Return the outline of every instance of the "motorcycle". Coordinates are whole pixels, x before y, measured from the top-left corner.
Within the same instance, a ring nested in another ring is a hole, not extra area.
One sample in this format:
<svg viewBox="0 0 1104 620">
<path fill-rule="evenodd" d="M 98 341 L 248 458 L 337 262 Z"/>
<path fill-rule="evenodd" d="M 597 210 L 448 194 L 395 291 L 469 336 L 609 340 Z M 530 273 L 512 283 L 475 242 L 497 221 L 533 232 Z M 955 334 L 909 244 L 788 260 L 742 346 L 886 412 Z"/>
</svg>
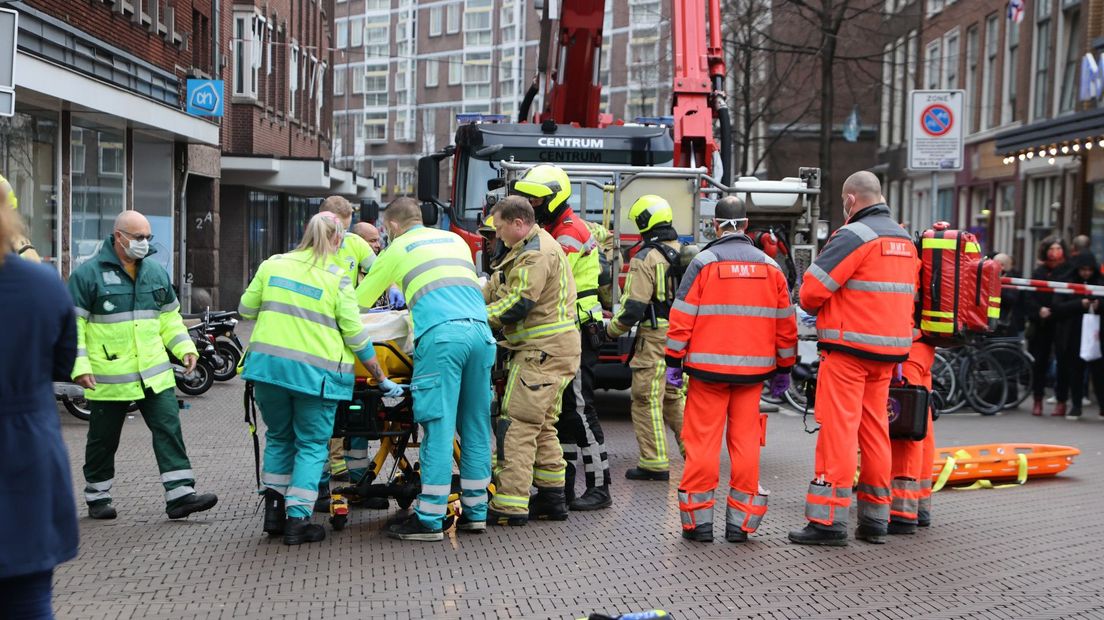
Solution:
<svg viewBox="0 0 1104 620">
<path fill-rule="evenodd" d="M 209 390 L 216 378 L 216 369 L 223 367 L 227 360 L 218 354 L 215 344 L 215 337 L 203 333 L 203 323 L 188 329 L 199 355 L 195 368 L 190 373 L 186 372 L 183 362 L 169 352 L 169 357 L 173 367 L 177 388 L 186 395 L 195 396 L 201 395 Z"/>
<path fill-rule="evenodd" d="M 218 381 L 227 381 L 234 378 L 237 373 L 237 368 L 243 355 L 244 347 L 234 330 L 238 322 L 235 311 L 221 311 L 211 312 L 208 307 L 201 315 L 190 315 L 185 318 L 198 318 L 202 321 L 193 328 L 212 339 L 219 359 L 211 359 L 214 372 L 214 379 Z"/>
</svg>

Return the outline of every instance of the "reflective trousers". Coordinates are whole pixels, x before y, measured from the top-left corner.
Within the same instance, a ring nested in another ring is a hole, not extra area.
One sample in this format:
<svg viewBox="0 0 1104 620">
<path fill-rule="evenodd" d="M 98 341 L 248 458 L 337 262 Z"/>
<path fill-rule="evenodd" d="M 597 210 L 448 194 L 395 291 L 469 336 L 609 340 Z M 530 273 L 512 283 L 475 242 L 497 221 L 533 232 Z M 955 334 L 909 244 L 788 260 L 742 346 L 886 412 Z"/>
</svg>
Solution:
<svg viewBox="0 0 1104 620">
<path fill-rule="evenodd" d="M 638 461 L 638 468 L 654 471 L 667 471 L 669 466 L 667 427 L 673 432 L 682 452 L 681 436 L 683 421 L 683 391 L 667 386 L 665 374 L 667 367 L 664 359 L 666 330 L 654 330 L 638 326 L 638 330 L 643 330 L 637 341 L 636 349 L 632 361 L 631 415 L 640 454 Z"/>
<path fill-rule="evenodd" d="M 448 497 L 452 489 L 453 440 L 459 434 L 461 445 L 459 465 L 462 509 L 473 521 L 485 521 L 487 506 L 487 488 L 491 481 L 491 370 L 495 357 L 494 339 L 485 321 L 457 320 L 440 324 L 423 333 L 416 343 L 411 387 L 415 420 L 423 427 L 423 433 L 419 452 L 421 479 L 421 491 L 414 507 L 420 521 L 432 529 L 439 529 L 447 510 Z"/>
<path fill-rule="evenodd" d="M 598 361 L 598 350 L 591 345 L 591 340 L 586 334 L 580 333 L 581 339 L 580 367 L 571 383 L 564 392 L 561 415 L 556 427 L 563 452 L 564 461 L 574 463 L 582 452 L 586 487 L 608 486 L 611 480 L 607 450 L 604 441 L 604 434 L 595 408 L 593 387 L 595 367 Z"/>
<path fill-rule="evenodd" d="M 318 494 L 318 485 L 328 454 L 328 442 L 332 434 L 338 401 L 305 394 L 271 384 L 255 382 L 254 395 L 266 426 L 264 458 L 261 483 L 263 487 L 272 489 L 285 496 L 287 516 L 297 518 L 310 517 Z"/>
<path fill-rule="evenodd" d="M 692 530 L 700 524 L 712 523 L 715 490 L 718 485 L 722 437 L 726 439 L 730 458 L 730 475 L 726 517 L 726 523 L 739 527 L 746 532 L 755 532 L 767 508 L 767 496 L 759 493 L 759 460 L 762 435 L 759 407 L 762 384 L 733 384 L 712 382 L 691 378 L 688 385 L 682 437 L 685 448 L 685 466 L 679 488 L 679 506 L 683 529 Z"/>
<path fill-rule="evenodd" d="M 927 433 L 924 439 L 917 441 L 902 439 L 891 440 L 892 462 L 892 499 L 890 517 L 891 521 L 914 524 L 920 519 L 930 522 L 930 510 L 934 452 L 935 443 L 930 408 L 929 408 Z M 918 341 L 913 343 L 908 360 L 902 364 L 902 375 L 909 384 L 923 386 L 930 390 L 932 385 L 931 371 L 934 360 L 935 347 Z"/>
<path fill-rule="evenodd" d="M 563 392 L 573 379 L 580 365 L 577 357 L 551 356 L 539 351 L 516 351 L 507 364 L 509 373 L 500 416 L 496 427 L 497 447 L 497 460 L 495 469 L 496 493 L 491 502 L 493 509 L 500 513 L 528 514 L 530 487 L 563 488 L 565 481 L 565 462 L 555 428 L 560 412 Z"/>
<path fill-rule="evenodd" d="M 889 385 L 895 363 L 867 360 L 841 351 L 824 351 L 821 355 L 816 391 L 815 416 L 820 426 L 816 447 L 815 468 L 816 479 L 809 486 L 806 499 L 806 519 L 840 532 L 846 529 L 852 489 L 858 464 L 858 450 L 862 451 L 862 466 L 856 490 L 859 524 L 884 529 L 888 522 L 891 499 L 891 452 L 888 431 L 887 405 Z"/>
<path fill-rule="evenodd" d="M 144 398 L 136 402 L 144 422 L 151 432 L 153 448 L 165 494 L 166 505 L 171 506 L 194 492 L 194 475 L 186 452 L 181 430 L 178 401 L 172 388 L 156 393 L 146 389 Z M 85 498 L 89 505 L 109 503 L 112 498 L 111 492 L 115 470 L 114 459 L 119 443 L 123 425 L 127 417 L 129 402 L 89 400 L 91 415 L 89 423 L 83 471 L 86 483 Z"/>
</svg>

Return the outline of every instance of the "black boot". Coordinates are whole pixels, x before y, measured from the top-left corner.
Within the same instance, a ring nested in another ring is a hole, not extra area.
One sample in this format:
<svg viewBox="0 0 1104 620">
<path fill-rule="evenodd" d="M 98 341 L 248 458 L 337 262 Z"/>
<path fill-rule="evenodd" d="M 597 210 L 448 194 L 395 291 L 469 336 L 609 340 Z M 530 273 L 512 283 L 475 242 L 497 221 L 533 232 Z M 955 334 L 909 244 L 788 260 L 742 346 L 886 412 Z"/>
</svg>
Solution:
<svg viewBox="0 0 1104 620">
<path fill-rule="evenodd" d="M 263 495 L 264 501 L 264 522 L 263 531 L 271 536 L 278 536 L 284 534 L 286 515 L 286 510 L 285 497 L 275 490 L 266 488 Z"/>
<path fill-rule="evenodd" d="M 412 514 L 404 520 L 388 525 L 385 530 L 387 536 L 401 540 L 416 541 L 439 541 L 443 540 L 443 530 L 439 525 L 437 529 L 432 529 L 424 524 L 416 514 Z"/>
<path fill-rule="evenodd" d="M 891 520 L 888 525 L 887 532 L 890 535 L 912 535 L 916 533 L 918 528 L 918 524 Z"/>
<path fill-rule="evenodd" d="M 730 523 L 726 523 L 725 540 L 731 543 L 740 543 L 748 541 L 748 534 L 738 525 Z"/>
<path fill-rule="evenodd" d="M 489 505 L 488 510 L 487 521 L 491 524 L 501 526 L 523 526 L 527 525 L 529 515 L 520 513 L 509 513 L 497 511 Z"/>
<path fill-rule="evenodd" d="M 325 530 L 323 526 L 311 523 L 309 517 L 287 517 L 285 524 L 284 537 L 284 544 L 291 546 L 299 545 L 303 543 L 319 542 L 325 539 Z"/>
<path fill-rule="evenodd" d="M 208 510 L 216 505 L 218 500 L 216 494 L 205 494 L 201 495 L 193 493 L 176 501 L 166 510 L 167 514 L 170 519 L 180 519 L 194 513 Z"/>
<path fill-rule="evenodd" d="M 868 525 L 860 525 L 856 528 L 855 535 L 856 539 L 865 541 L 872 544 L 885 544 L 887 539 L 887 528 Z"/>
<path fill-rule="evenodd" d="M 612 505 L 612 499 L 610 494 L 608 485 L 587 488 L 583 495 L 573 501 L 568 502 L 571 510 L 582 511 L 589 511 L 607 508 Z"/>
<path fill-rule="evenodd" d="M 566 501 L 569 505 L 575 501 L 576 497 L 575 491 L 576 467 L 573 462 L 567 462 L 565 470 L 565 485 L 564 489 Z"/>
<path fill-rule="evenodd" d="M 794 530 L 789 532 L 788 537 L 790 541 L 797 544 L 810 545 L 833 546 L 848 546 L 847 531 L 838 531 L 832 530 L 810 523 L 800 530 Z"/>
<path fill-rule="evenodd" d="M 537 495 L 530 499 L 529 514 L 530 519 L 563 521 L 567 519 L 568 511 L 565 499 L 565 493 L 563 488 L 543 488 L 538 488 Z"/>
<path fill-rule="evenodd" d="M 665 481 L 669 481 L 670 477 L 669 471 L 657 471 L 649 470 L 637 467 L 626 471 L 625 477 L 630 480 Z"/>
<path fill-rule="evenodd" d="M 88 513 L 90 518 L 100 520 L 107 520 L 114 519 L 118 516 L 116 510 L 110 501 L 107 501 L 88 505 Z"/>
<path fill-rule="evenodd" d="M 713 538 L 713 526 L 711 522 L 698 525 L 692 529 L 682 529 L 681 534 L 683 538 L 698 542 L 712 542 Z"/>
<path fill-rule="evenodd" d="M 313 511 L 316 513 L 330 513 L 331 493 L 329 483 L 324 484 L 320 484 L 318 488 L 318 496 L 315 501 Z"/>
</svg>

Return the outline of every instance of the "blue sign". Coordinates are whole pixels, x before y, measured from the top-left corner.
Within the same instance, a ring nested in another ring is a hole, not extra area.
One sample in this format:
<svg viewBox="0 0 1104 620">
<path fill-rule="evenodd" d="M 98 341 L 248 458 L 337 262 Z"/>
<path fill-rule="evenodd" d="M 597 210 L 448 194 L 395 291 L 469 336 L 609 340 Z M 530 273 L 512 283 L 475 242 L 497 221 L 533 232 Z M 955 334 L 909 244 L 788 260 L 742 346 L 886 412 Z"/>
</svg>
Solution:
<svg viewBox="0 0 1104 620">
<path fill-rule="evenodd" d="M 202 116 L 222 117 L 224 113 L 224 105 L 223 98 L 224 80 L 210 80 L 188 79 L 187 84 L 187 101 L 186 112 L 193 115 Z"/>
</svg>

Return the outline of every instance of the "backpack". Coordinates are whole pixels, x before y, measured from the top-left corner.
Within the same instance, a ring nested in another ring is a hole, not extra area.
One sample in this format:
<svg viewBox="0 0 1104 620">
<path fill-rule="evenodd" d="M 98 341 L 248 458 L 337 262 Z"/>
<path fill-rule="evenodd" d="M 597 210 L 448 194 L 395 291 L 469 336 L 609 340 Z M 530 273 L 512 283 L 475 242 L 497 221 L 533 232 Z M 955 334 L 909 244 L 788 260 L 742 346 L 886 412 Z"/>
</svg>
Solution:
<svg viewBox="0 0 1104 620">
<path fill-rule="evenodd" d="M 919 241 L 918 253 L 921 258 L 920 285 L 916 322 L 925 341 L 938 346 L 952 346 L 964 344 L 973 334 L 987 333 L 995 329 L 999 313 L 1001 284 L 999 263 L 982 257 L 979 243 L 972 233 L 950 229 L 947 222 L 937 222 L 932 228 L 924 232 Z"/>
</svg>

